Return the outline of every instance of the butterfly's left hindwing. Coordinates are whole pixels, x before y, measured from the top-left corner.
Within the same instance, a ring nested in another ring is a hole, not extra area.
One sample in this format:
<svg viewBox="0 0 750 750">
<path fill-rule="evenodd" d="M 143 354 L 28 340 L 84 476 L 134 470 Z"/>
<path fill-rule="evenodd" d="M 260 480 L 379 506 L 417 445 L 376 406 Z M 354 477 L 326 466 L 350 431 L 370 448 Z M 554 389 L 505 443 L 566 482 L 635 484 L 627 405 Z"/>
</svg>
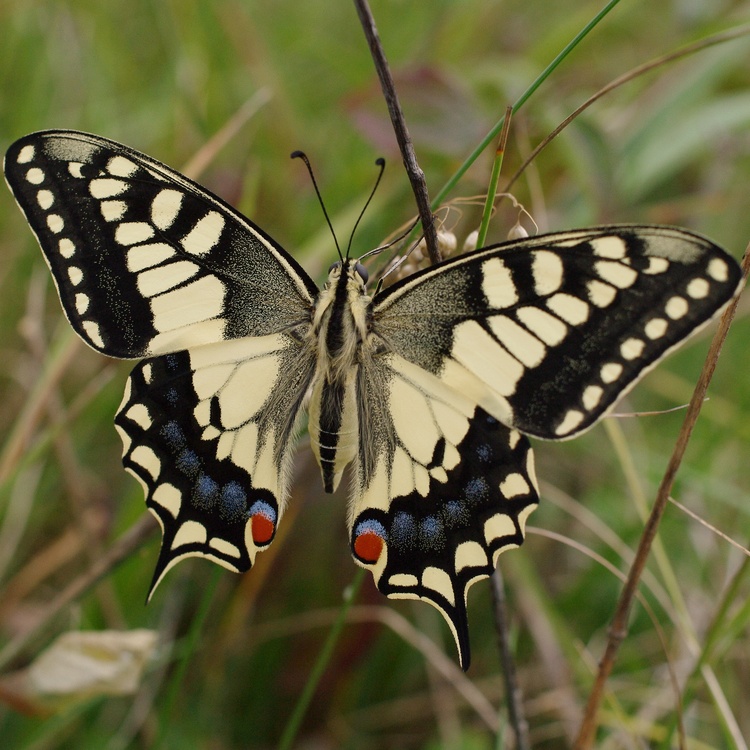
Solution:
<svg viewBox="0 0 750 750">
<path fill-rule="evenodd" d="M 252 566 L 256 552 L 271 543 L 282 513 L 295 429 L 304 396 L 312 376 L 314 360 L 305 356 L 298 343 L 284 334 L 219 344 L 145 360 L 134 368 L 115 422 L 124 444 L 123 465 L 143 484 L 147 504 L 162 526 L 163 542 L 152 584 L 152 590 L 171 566 L 184 557 L 203 556 L 240 573 Z"/>
</svg>

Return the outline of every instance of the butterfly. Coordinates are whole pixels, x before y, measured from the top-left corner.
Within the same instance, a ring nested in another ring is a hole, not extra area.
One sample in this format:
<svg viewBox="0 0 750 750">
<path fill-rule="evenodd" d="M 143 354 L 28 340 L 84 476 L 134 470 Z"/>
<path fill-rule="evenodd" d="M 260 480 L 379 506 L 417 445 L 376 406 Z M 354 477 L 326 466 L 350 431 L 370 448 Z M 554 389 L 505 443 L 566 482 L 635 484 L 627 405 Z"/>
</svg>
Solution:
<svg viewBox="0 0 750 750">
<path fill-rule="evenodd" d="M 237 572 L 247 571 L 275 536 L 288 497 L 294 444 L 307 416 L 307 430 L 326 492 L 333 492 L 350 466 L 349 535 L 354 562 L 370 570 L 380 591 L 388 597 L 421 599 L 437 607 L 452 630 L 464 670 L 470 659 L 466 598 L 471 584 L 492 574 L 500 553 L 523 543 L 525 522 L 539 501 L 529 437 L 563 441 L 587 430 L 653 365 L 723 308 L 738 290 L 741 274 L 737 262 L 712 242 L 687 230 L 658 226 L 607 226 L 553 233 L 501 243 L 446 260 L 368 295 L 368 272 L 356 259 L 345 257 L 333 264 L 321 290 L 282 246 L 215 195 L 156 160 L 110 140 L 80 132 L 59 130 L 34 133 L 12 144 L 5 159 L 6 179 L 42 248 L 70 323 L 86 344 L 111 357 L 141 359 L 130 376 L 114 422 L 123 442 L 123 464 L 143 486 L 147 505 L 161 526 L 163 538 L 150 591 L 177 561 L 198 555 Z"/>
</svg>

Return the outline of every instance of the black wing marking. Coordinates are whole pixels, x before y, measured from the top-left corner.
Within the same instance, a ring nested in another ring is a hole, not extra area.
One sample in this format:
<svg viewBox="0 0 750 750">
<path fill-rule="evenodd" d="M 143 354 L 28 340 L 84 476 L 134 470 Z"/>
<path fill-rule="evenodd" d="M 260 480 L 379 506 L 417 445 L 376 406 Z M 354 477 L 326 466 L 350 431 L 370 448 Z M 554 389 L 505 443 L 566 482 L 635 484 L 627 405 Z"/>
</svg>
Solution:
<svg viewBox="0 0 750 750">
<path fill-rule="evenodd" d="M 264 335 L 288 329 L 306 321 L 318 289 L 297 263 L 262 230 L 208 191 L 157 161 L 113 141 L 76 131 L 47 131 L 26 136 L 9 147 L 5 162 L 6 178 L 40 244 L 52 272 L 65 312 L 77 333 L 92 347 L 110 356 L 133 358 L 169 352 L 232 338 Z"/>
</svg>

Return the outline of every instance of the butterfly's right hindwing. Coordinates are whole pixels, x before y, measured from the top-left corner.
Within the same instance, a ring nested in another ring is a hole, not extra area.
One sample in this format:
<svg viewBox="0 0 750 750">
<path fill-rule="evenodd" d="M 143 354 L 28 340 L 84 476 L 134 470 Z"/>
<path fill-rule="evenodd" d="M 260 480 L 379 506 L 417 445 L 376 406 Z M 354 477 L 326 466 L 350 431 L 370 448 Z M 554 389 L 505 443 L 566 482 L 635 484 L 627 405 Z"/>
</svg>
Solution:
<svg viewBox="0 0 750 750">
<path fill-rule="evenodd" d="M 360 412 L 367 417 L 359 424 L 362 438 L 349 517 L 352 551 L 356 561 L 371 570 L 379 590 L 391 598 L 421 598 L 441 611 L 454 635 L 463 667 L 467 669 L 470 657 L 466 603 L 470 585 L 492 573 L 500 552 L 523 543 L 526 519 L 539 502 L 530 441 L 480 408 L 467 396 L 442 384 L 437 377 L 394 354 L 385 354 L 364 362 L 359 383 Z"/>
<path fill-rule="evenodd" d="M 295 261 L 257 227 L 200 186 L 157 161 L 110 140 L 74 131 L 50 131 L 28 135 L 11 146 L 5 160 L 6 179 L 39 241 L 56 282 L 63 306 L 72 326 L 89 345 L 110 356 L 134 358 L 169 352 L 243 336 L 260 336 L 294 327 L 306 318 L 318 289 Z"/>
<path fill-rule="evenodd" d="M 295 429 L 303 398 L 313 374 L 314 359 L 304 355 L 297 342 L 284 334 L 223 343 L 149 359 L 138 364 L 129 379 L 125 395 L 115 421 L 124 443 L 123 464 L 143 484 L 147 504 L 162 525 L 163 541 L 151 589 L 175 562 L 189 556 L 203 556 L 240 573 L 252 567 L 256 552 L 271 543 L 284 507 Z"/>
</svg>

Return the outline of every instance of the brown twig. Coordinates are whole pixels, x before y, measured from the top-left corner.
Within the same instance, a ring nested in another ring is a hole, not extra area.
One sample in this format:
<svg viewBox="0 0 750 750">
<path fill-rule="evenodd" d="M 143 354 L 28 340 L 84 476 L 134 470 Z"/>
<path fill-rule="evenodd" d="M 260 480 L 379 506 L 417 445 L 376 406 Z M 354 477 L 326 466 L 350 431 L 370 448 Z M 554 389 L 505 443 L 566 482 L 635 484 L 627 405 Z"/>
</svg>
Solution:
<svg viewBox="0 0 750 750">
<path fill-rule="evenodd" d="M 503 579 L 498 567 L 491 577 L 491 586 L 495 627 L 499 644 L 502 669 L 506 691 L 509 720 L 514 730 L 517 750 L 530 750 L 529 728 L 523 707 L 522 691 L 517 679 L 516 671 L 508 636 L 509 629 Z"/>
<path fill-rule="evenodd" d="M 737 296 L 721 317 L 719 326 L 713 338 L 705 363 L 692 397 L 673 452 L 658 490 L 652 511 L 647 521 L 634 559 L 614 614 L 605 651 L 600 663 L 596 679 L 589 696 L 582 723 L 574 746 L 575 750 L 587 750 L 593 746 L 597 725 L 597 714 L 604 695 L 605 685 L 614 665 L 619 647 L 626 636 L 629 616 L 639 583 L 663 514 L 669 500 L 670 493 L 715 369 L 719 355 L 737 308 L 739 296 Z M 748 245 L 742 261 L 743 275 L 746 280 L 750 269 L 750 245 Z"/>
<path fill-rule="evenodd" d="M 411 139 L 408 131 L 384 51 L 382 47 L 372 13 L 366 0 L 353 0 L 374 61 L 401 153 L 404 165 L 414 193 L 423 230 L 426 244 L 431 263 L 435 264 L 441 260 L 432 210 L 423 172 L 418 164 Z"/>
</svg>

